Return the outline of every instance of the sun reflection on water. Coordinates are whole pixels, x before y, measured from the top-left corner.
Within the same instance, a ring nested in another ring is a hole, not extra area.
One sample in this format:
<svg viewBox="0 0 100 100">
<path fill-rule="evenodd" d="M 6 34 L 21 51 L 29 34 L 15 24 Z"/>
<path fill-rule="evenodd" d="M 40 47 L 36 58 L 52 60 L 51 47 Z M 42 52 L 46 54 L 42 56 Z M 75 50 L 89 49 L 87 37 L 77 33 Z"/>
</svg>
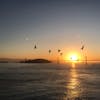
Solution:
<svg viewBox="0 0 100 100">
<path fill-rule="evenodd" d="M 77 68 L 76 70 L 75 66 L 76 68 L 75 63 L 72 63 L 72 68 L 70 70 L 69 81 L 66 87 L 67 87 L 67 98 L 73 98 L 80 97 L 81 93 L 80 80 L 79 82 L 78 77 Z"/>
<path fill-rule="evenodd" d="M 73 61 L 72 66 L 72 68 L 75 68 L 75 63 Z"/>
</svg>

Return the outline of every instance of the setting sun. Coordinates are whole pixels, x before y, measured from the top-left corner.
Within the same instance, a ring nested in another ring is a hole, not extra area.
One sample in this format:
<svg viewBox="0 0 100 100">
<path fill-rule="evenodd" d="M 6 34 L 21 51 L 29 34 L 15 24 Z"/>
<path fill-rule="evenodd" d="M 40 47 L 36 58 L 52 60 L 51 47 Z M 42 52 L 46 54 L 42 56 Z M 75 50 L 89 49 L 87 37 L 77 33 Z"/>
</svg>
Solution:
<svg viewBox="0 0 100 100">
<path fill-rule="evenodd" d="M 78 59 L 78 56 L 76 55 L 71 55 L 70 60 L 75 61 L 79 60 Z"/>
<path fill-rule="evenodd" d="M 78 63 L 81 59 L 81 57 L 79 53 L 75 52 L 73 52 L 75 53 L 71 52 L 67 54 L 66 53 L 65 60 L 68 61 L 73 62 L 77 62 L 78 60 Z"/>
</svg>

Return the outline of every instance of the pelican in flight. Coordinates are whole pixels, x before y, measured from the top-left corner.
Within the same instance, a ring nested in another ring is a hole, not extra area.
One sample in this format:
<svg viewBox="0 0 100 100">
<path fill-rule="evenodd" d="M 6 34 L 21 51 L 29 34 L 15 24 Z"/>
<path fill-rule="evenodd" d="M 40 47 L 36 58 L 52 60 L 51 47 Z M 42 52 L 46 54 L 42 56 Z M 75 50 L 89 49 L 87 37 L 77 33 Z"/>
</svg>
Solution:
<svg viewBox="0 0 100 100">
<path fill-rule="evenodd" d="M 82 45 L 81 50 L 83 50 L 84 49 L 84 45 Z"/>
<path fill-rule="evenodd" d="M 35 44 L 34 49 L 37 49 L 37 46 Z"/>
<path fill-rule="evenodd" d="M 62 50 L 58 49 L 58 53 Z"/>
<path fill-rule="evenodd" d="M 49 52 L 50 55 L 51 51 L 50 48 L 48 52 Z"/>
</svg>

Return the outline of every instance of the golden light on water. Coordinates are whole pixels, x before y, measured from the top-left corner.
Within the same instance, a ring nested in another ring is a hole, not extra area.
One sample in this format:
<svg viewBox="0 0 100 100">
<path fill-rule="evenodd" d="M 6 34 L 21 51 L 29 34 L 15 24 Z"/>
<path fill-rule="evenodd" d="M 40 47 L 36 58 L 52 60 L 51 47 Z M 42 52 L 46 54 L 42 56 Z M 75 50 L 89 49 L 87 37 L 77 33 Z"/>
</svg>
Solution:
<svg viewBox="0 0 100 100">
<path fill-rule="evenodd" d="M 80 82 L 78 79 L 78 74 L 76 68 L 72 68 L 70 71 L 70 76 L 69 83 L 67 85 L 68 90 L 68 94 L 67 97 L 70 98 L 80 97 L 81 93 Z M 75 66 L 75 65 L 74 64 L 74 66 Z"/>
</svg>

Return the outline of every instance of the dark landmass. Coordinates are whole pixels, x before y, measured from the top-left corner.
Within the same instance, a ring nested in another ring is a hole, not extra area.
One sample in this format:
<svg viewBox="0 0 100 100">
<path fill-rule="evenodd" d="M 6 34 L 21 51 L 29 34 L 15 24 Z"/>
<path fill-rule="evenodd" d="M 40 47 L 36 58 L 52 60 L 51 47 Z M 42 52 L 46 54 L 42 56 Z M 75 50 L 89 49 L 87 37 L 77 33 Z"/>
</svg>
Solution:
<svg viewBox="0 0 100 100">
<path fill-rule="evenodd" d="M 8 61 L 0 61 L 0 63 L 8 63 Z"/>
<path fill-rule="evenodd" d="M 20 59 L 8 58 L 0 58 L 0 63 L 51 63 L 51 61 L 44 59 Z"/>
<path fill-rule="evenodd" d="M 22 60 L 22 59 L 10 58 L 0 58 L 0 63 L 16 63 Z"/>
<path fill-rule="evenodd" d="M 28 60 L 20 61 L 20 63 L 51 63 L 51 61 L 44 59 L 36 59 L 32 60 L 30 59 Z"/>
</svg>

